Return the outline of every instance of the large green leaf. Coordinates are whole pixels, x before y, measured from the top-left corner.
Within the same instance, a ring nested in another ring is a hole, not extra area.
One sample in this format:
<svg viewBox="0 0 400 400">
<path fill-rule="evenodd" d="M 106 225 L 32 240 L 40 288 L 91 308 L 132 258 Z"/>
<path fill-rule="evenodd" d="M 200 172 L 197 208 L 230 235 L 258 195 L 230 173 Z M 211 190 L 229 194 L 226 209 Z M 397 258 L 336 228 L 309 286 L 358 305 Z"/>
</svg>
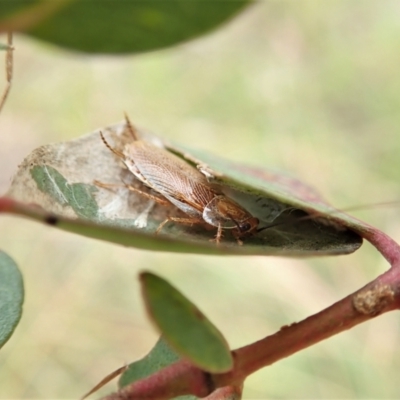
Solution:
<svg viewBox="0 0 400 400">
<path fill-rule="evenodd" d="M 359 233 L 370 231 L 371 226 L 331 206 L 323 198 L 313 187 L 284 172 L 271 169 L 246 166 L 214 155 L 195 148 L 188 148 L 173 144 L 175 145 L 167 145 L 168 149 L 180 155 L 188 161 L 204 168 L 210 182 L 217 185 L 221 184 L 227 187 L 226 191 L 231 197 L 244 202 L 250 211 L 254 207 L 251 202 L 257 202 L 257 198 L 241 200 L 242 195 L 236 190 L 257 194 L 267 199 L 272 199 L 272 203 L 264 203 L 260 208 L 272 209 L 271 217 L 275 217 L 274 224 L 280 222 L 278 218 L 282 210 L 282 203 L 284 210 L 289 211 L 288 206 L 292 207 L 289 214 L 293 214 L 293 209 L 297 209 L 313 215 L 313 218 L 299 218 L 303 220 L 310 220 L 330 226 L 336 226 L 340 231 L 340 226 L 350 228 Z M 288 217 L 284 223 L 288 225 L 300 225 L 300 221 L 292 220 Z M 301 230 L 308 234 L 313 228 L 307 233 L 307 229 L 306 224 L 301 226 Z"/>
<path fill-rule="evenodd" d="M 194 304 L 169 283 L 156 275 L 147 272 L 141 274 L 142 291 L 148 313 L 151 318 L 169 344 L 181 355 L 200 368 L 213 373 L 220 373 L 229 371 L 233 366 L 233 361 L 229 347 L 225 339 L 219 331 Z"/>
<path fill-rule="evenodd" d="M 205 0 L 87 0 L 16 0 L 1 2 L 0 13 L 0 32 L 8 30 L 23 32 L 37 38 L 65 47 L 76 50 L 95 53 L 128 53 L 148 51 L 166 47 L 197 37 L 205 33 L 230 19 L 250 3 L 249 0 L 210 1 Z"/>
<path fill-rule="evenodd" d="M 0 348 L 4 345 L 10 337 L 15 329 L 22 315 L 22 307 L 24 296 L 23 280 L 16 264 L 8 255 L 1 251 L 0 252 Z"/>
<path fill-rule="evenodd" d="M 363 232 L 368 226 L 343 214 L 328 205 L 307 186 L 291 178 L 264 169 L 250 168 L 192 149 L 186 149 L 182 157 L 195 164 L 208 165 L 207 175 L 229 196 L 233 198 L 260 220 L 260 227 L 274 226 L 244 240 L 244 245 L 240 247 L 227 229 L 219 247 L 210 241 L 215 235 L 215 228 L 208 229 L 204 226 L 191 226 L 175 223 L 166 224 L 158 236 L 154 232 L 167 216 L 186 216 L 173 205 L 152 204 L 149 199 L 126 188 L 122 182 L 134 185 L 144 191 L 148 191 L 118 160 L 104 145 L 100 139 L 99 132 L 69 142 L 45 146 L 34 151 L 21 165 L 7 195 L 22 202 L 39 205 L 47 212 L 58 216 L 57 221 L 51 220 L 56 225 L 63 229 L 125 245 L 148 249 L 217 254 L 264 254 L 298 256 L 351 253 L 361 245 L 361 238 L 356 232 Z M 118 149 L 129 139 L 123 123 L 102 130 Z M 39 210 L 20 207 L 15 211 L 40 220 L 48 221 L 48 217 Z M 94 180 L 117 185 L 114 189 L 104 189 L 93 184 Z M 322 216 L 316 220 L 304 219 L 305 212 Z M 147 140 L 163 143 L 159 138 L 147 135 Z M 173 146 L 175 152 L 180 151 L 177 146 Z M 84 218 L 84 222 L 75 219 Z"/>
</svg>

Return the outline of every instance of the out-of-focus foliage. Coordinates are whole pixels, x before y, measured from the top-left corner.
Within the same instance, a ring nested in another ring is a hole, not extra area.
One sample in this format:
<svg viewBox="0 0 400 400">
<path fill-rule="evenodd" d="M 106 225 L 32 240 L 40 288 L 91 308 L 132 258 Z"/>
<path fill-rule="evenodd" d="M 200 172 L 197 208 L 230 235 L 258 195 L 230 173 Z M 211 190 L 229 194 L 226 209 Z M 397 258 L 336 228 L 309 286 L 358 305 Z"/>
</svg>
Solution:
<svg viewBox="0 0 400 400">
<path fill-rule="evenodd" d="M 16 264 L 8 255 L 1 251 L 0 252 L 0 348 L 6 343 L 19 322 L 22 312 L 22 307 L 24 295 L 23 280 Z"/>
<path fill-rule="evenodd" d="M 133 53 L 158 49 L 174 45 L 199 36 L 227 21 L 250 4 L 251 0 L 234 0 L 213 2 L 201 0 L 170 0 L 166 1 L 138 0 L 87 0 L 83 1 L 71 0 L 46 1 L 41 0 L 3 1 L 0 10 L 0 32 L 10 31 L 22 32 L 37 38 L 74 50 L 92 53 Z"/>
</svg>

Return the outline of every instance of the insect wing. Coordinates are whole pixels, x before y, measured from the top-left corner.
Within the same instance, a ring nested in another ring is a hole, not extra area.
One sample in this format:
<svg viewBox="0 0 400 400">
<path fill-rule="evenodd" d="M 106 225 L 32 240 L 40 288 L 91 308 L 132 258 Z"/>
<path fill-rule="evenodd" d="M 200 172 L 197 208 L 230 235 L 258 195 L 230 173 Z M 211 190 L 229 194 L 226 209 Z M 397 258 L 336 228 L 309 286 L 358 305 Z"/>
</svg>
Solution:
<svg viewBox="0 0 400 400">
<path fill-rule="evenodd" d="M 124 152 L 127 158 L 131 159 L 134 163 L 134 170 L 126 163 L 129 169 L 144 183 L 165 197 L 180 209 L 188 214 L 196 217 L 201 216 L 204 208 L 216 194 L 210 188 L 203 175 L 190 165 L 178 157 L 164 149 L 156 147 L 150 143 L 143 141 L 136 141 L 126 147 Z"/>
</svg>

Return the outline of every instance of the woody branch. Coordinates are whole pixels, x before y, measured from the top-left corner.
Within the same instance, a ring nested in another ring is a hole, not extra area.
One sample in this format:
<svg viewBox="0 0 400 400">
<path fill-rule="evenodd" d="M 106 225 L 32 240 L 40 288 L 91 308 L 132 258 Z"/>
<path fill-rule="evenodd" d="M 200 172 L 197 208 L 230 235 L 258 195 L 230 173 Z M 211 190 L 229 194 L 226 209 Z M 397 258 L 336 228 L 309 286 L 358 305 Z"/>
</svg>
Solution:
<svg viewBox="0 0 400 400">
<path fill-rule="evenodd" d="M 240 386 L 249 375 L 262 368 L 270 365 L 297 352 L 328 338 L 389 311 L 400 309 L 400 248 L 391 238 L 377 230 L 371 230 L 366 236 L 391 263 L 391 268 L 386 272 L 362 288 L 322 311 L 305 319 L 301 322 L 282 327 L 279 331 L 256 342 L 233 351 L 234 359 L 234 368 L 230 372 L 222 374 L 210 374 L 202 371 L 185 361 L 180 361 L 169 366 L 146 378 L 125 387 L 117 392 L 103 398 L 103 400 L 124 400 L 133 399 L 137 400 L 168 399 L 181 395 L 190 394 L 203 397 L 213 394 L 217 395 L 221 388 Z"/>
</svg>

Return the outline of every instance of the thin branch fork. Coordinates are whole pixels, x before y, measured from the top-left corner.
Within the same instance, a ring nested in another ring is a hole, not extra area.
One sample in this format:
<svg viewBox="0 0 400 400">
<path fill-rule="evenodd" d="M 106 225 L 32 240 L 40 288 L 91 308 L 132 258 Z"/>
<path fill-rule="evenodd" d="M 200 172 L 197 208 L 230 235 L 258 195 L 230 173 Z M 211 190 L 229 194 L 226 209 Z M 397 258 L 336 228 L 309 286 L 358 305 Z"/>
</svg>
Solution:
<svg viewBox="0 0 400 400">
<path fill-rule="evenodd" d="M 361 289 L 324 310 L 297 323 L 282 327 L 278 332 L 259 341 L 233 351 L 234 359 L 234 367 L 232 371 L 222 374 L 210 374 L 197 368 L 186 361 L 180 361 L 169 366 L 146 378 L 131 384 L 112 394 L 101 400 L 156 400 L 169 399 L 177 396 L 190 394 L 200 397 L 210 396 L 214 399 L 223 399 L 216 394 L 220 389 L 230 387 L 240 387 L 246 378 L 254 372 L 315 344 L 321 341 L 389 311 L 400 309 L 400 268 L 394 267 L 389 270 Z"/>
</svg>

